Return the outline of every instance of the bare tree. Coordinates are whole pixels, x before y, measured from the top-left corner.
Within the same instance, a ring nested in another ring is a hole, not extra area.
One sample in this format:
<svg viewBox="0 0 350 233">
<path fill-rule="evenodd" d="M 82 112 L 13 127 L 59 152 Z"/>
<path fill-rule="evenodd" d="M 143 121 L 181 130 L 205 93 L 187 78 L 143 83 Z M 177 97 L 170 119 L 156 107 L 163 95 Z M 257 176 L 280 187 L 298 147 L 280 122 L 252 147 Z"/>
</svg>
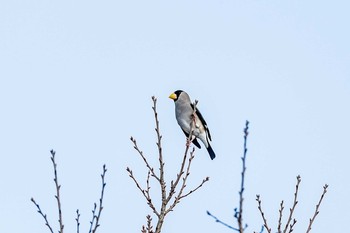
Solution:
<svg viewBox="0 0 350 233">
<path fill-rule="evenodd" d="M 234 227 L 220 220 L 219 218 L 207 211 L 207 214 L 211 217 L 218 223 L 219 223 L 232 230 L 242 233 L 244 232 L 248 225 L 243 223 L 243 205 L 244 201 L 245 181 L 246 169 L 247 150 L 248 152 L 247 143 L 248 137 L 249 131 L 248 133 L 249 127 L 249 121 L 246 121 L 245 127 L 243 131 L 244 133 L 243 155 L 241 158 L 242 164 L 241 179 L 241 183 L 239 193 L 239 207 L 234 209 L 234 216 L 237 222 L 237 227 Z"/>
<path fill-rule="evenodd" d="M 103 165 L 103 171 L 101 175 L 102 185 L 98 208 L 96 203 L 94 203 L 94 207 L 92 212 L 93 214 L 92 219 L 90 222 L 90 228 L 89 233 L 96 233 L 97 229 L 100 225 L 99 224 L 100 217 L 103 209 L 103 201 L 105 186 L 106 186 L 105 179 L 105 175 L 107 171 L 106 167 L 107 166 Z M 53 165 L 54 173 L 54 180 L 56 191 L 55 198 L 57 202 L 58 216 L 58 221 L 60 226 L 58 232 L 63 233 L 64 229 L 62 209 L 60 192 L 61 186 L 58 181 L 57 166 L 55 159 L 55 151 L 51 150 L 51 160 Z M 32 197 L 31 200 L 36 207 L 39 214 L 44 218 L 45 224 L 48 228 L 51 233 L 53 233 L 53 230 L 47 218 L 47 215 L 43 213 L 39 205 Z M 77 208 L 76 215 L 77 213 L 76 221 L 77 225 L 76 232 L 79 233 L 80 227 L 80 214 Z"/>
<path fill-rule="evenodd" d="M 284 201 L 282 200 L 280 204 L 279 213 L 278 225 L 277 230 L 278 233 L 292 233 L 294 229 L 293 227 L 294 227 L 297 222 L 297 221 L 294 217 L 294 212 L 296 207 L 298 203 L 298 197 L 299 187 L 301 182 L 301 178 L 298 174 L 297 178 L 297 182 L 295 188 L 293 204 L 291 208 L 290 209 L 286 224 L 283 224 L 282 221 L 284 206 Z M 326 193 L 328 188 L 329 187 L 326 183 L 323 187 L 323 191 L 320 198 L 313 215 L 312 218 L 310 218 L 308 227 L 305 233 L 309 233 L 316 217 L 319 213 L 319 208 Z M 258 209 L 262 217 L 264 224 L 264 226 L 268 233 L 271 233 L 272 231 L 267 222 L 267 220 L 263 211 L 262 206 L 262 202 L 260 198 L 260 195 L 256 195 L 256 200 L 258 204 Z"/>
<path fill-rule="evenodd" d="M 153 103 L 152 109 L 154 114 L 158 156 L 158 162 L 157 169 L 150 163 L 149 159 L 142 151 L 137 144 L 135 139 L 131 136 L 131 141 L 135 150 L 141 158 L 147 170 L 147 175 L 143 185 L 135 176 L 132 170 L 128 167 L 126 169 L 130 177 L 145 199 L 147 204 L 150 208 L 156 218 L 156 224 L 154 229 L 151 215 L 146 215 L 146 224 L 142 226 L 141 233 L 160 233 L 162 229 L 165 218 L 182 200 L 202 187 L 209 179 L 209 177 L 204 178 L 199 184 L 191 189 L 187 190 L 187 182 L 189 178 L 192 163 L 195 156 L 195 148 L 190 149 L 191 141 L 195 124 L 194 116 L 198 101 L 194 101 L 194 109 L 192 115 L 191 129 L 187 139 L 184 153 L 181 164 L 179 164 L 179 170 L 175 177 L 169 181 L 165 181 L 165 162 L 163 157 L 162 142 L 157 110 L 157 100 L 153 95 L 152 99 Z M 244 133 L 243 155 L 241 158 L 242 163 L 241 180 L 239 191 L 239 198 L 238 207 L 234 209 L 234 217 L 237 223 L 237 227 L 234 227 L 222 221 L 207 210 L 207 214 L 217 222 L 232 230 L 242 233 L 247 229 L 248 225 L 244 223 L 243 219 L 245 182 L 247 153 L 247 146 L 249 123 L 250 122 L 246 121 Z M 301 177 L 297 175 L 297 180 L 294 195 L 293 204 L 289 211 L 286 222 L 282 222 L 284 207 L 283 199 L 280 204 L 277 228 L 277 233 L 292 233 L 297 222 L 294 216 L 294 212 L 298 203 L 298 194 L 301 181 Z M 101 176 L 102 185 L 99 202 L 94 204 L 92 211 L 92 217 L 90 223 L 89 233 L 95 233 L 100 225 L 99 223 L 103 207 L 103 201 L 105 186 L 105 175 L 107 170 L 104 164 Z M 58 232 L 63 233 L 64 229 L 61 196 L 61 186 L 58 181 L 58 177 L 57 164 L 55 160 L 55 151 L 51 150 L 51 161 L 53 165 L 54 175 L 54 180 L 56 192 L 55 197 L 57 204 L 59 228 Z M 256 199 L 259 211 L 263 222 L 260 233 L 265 229 L 268 233 L 272 232 L 262 206 L 262 202 L 260 195 L 256 195 Z M 310 232 L 316 218 L 319 213 L 319 209 L 328 188 L 326 183 L 323 188 L 322 194 L 316 206 L 314 214 L 309 220 L 309 224 L 306 233 Z M 32 197 L 31 200 L 44 220 L 49 232 L 55 232 L 50 224 L 46 214 L 44 214 L 39 205 Z M 161 196 L 159 200 L 155 199 L 151 190 L 151 181 L 159 187 Z M 76 212 L 76 232 L 80 233 L 80 214 L 79 209 Z"/>
<path fill-rule="evenodd" d="M 247 120 L 244 130 L 244 144 L 243 155 L 241 158 L 242 162 L 241 183 L 239 194 L 239 207 L 234 210 L 235 211 L 234 216 L 237 222 L 237 227 L 234 227 L 220 220 L 219 218 L 207 211 L 207 214 L 211 217 L 217 222 L 232 230 L 242 233 L 244 232 L 248 225 L 243 223 L 243 209 L 244 193 L 245 189 L 244 184 L 246 171 L 246 167 L 247 143 L 249 124 Z M 282 221 L 284 206 L 284 201 L 282 200 L 280 204 L 278 226 L 277 233 L 292 233 L 295 225 L 297 221 L 293 216 L 296 207 L 298 203 L 297 197 L 298 197 L 299 186 L 301 181 L 301 177 L 297 175 L 297 182 L 295 191 L 293 204 L 290 210 L 287 221 L 283 227 Z M 258 204 L 258 209 L 261 215 L 263 221 L 263 225 L 260 231 L 262 233 L 265 227 L 268 233 L 272 232 L 271 228 L 269 227 L 267 219 L 262 209 L 262 202 L 260 198 L 260 195 L 256 195 L 256 200 Z M 315 219 L 319 212 L 319 208 L 325 195 L 327 191 L 328 186 L 326 183 L 323 188 L 323 192 L 317 205 L 313 217 L 309 221 L 309 225 L 306 233 L 310 232 Z"/>
<path fill-rule="evenodd" d="M 203 184 L 209 180 L 209 177 L 204 178 L 199 185 L 189 191 L 185 191 L 187 182 L 190 172 L 191 164 L 194 158 L 195 149 L 193 148 L 190 152 L 190 147 L 194 124 L 194 115 L 198 101 L 195 101 L 194 106 L 194 110 L 192 116 L 193 121 L 192 121 L 190 134 L 187 140 L 185 151 L 178 173 L 174 179 L 170 181 L 170 189 L 167 190 L 167 182 L 164 177 L 165 171 L 165 163 L 163 158 L 162 143 L 162 137 L 160 131 L 157 109 L 156 108 L 157 99 L 153 96 L 152 98 L 153 104 L 153 110 L 155 121 L 155 129 L 157 137 L 157 143 L 159 166 L 159 172 L 156 172 L 152 165 L 149 162 L 147 158 L 139 148 L 135 140 L 132 136 L 131 138 L 134 148 L 138 153 L 142 159 L 148 171 L 145 184 L 145 188 L 142 187 L 140 183 L 135 177 L 132 170 L 128 167 L 127 171 L 129 175 L 134 182 L 137 188 L 144 197 L 148 205 L 157 218 L 157 222 L 155 230 L 153 232 L 152 220 L 151 216 L 147 214 L 147 226 L 142 226 L 141 232 L 146 233 L 160 233 L 165 219 L 166 215 L 172 211 L 181 200 L 201 188 Z M 155 204 L 156 200 L 152 199 L 150 191 L 151 188 L 150 181 L 152 177 L 160 187 L 161 193 L 160 208 L 156 208 Z"/>
</svg>

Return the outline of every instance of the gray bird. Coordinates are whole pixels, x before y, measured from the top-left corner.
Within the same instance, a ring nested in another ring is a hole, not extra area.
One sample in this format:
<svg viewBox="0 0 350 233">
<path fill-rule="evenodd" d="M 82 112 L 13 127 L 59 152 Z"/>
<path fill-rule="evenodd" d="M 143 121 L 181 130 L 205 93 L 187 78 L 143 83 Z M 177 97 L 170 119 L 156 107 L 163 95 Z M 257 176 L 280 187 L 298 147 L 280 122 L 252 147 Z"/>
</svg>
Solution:
<svg viewBox="0 0 350 233">
<path fill-rule="evenodd" d="M 181 90 L 177 90 L 168 97 L 173 99 L 175 104 L 175 111 L 176 119 L 184 134 L 188 137 L 190 132 L 192 120 L 192 116 L 194 108 L 194 106 L 191 102 L 189 95 L 185 92 Z M 193 144 L 200 148 L 201 148 L 200 144 L 198 143 L 197 138 L 201 140 L 205 146 L 212 160 L 215 158 L 215 154 L 209 142 L 211 140 L 211 136 L 206 122 L 196 106 L 195 119 L 195 126 L 193 130 L 193 136 L 192 140 Z"/>
</svg>

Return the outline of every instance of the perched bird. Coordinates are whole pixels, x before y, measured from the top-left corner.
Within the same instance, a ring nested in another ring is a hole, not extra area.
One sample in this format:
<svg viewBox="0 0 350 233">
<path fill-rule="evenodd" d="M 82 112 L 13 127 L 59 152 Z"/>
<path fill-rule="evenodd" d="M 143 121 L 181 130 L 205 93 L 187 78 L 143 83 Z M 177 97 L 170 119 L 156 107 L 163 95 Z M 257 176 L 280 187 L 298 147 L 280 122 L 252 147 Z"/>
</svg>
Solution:
<svg viewBox="0 0 350 233">
<path fill-rule="evenodd" d="M 191 102 L 189 95 L 185 92 L 181 90 L 177 90 L 168 97 L 173 99 L 175 104 L 175 111 L 176 119 L 183 132 L 185 133 L 186 137 L 188 137 L 191 129 L 191 124 L 193 121 L 193 114 L 194 106 Z M 194 115 L 195 117 L 194 122 L 192 142 L 199 148 L 201 148 L 200 144 L 198 143 L 197 138 L 201 140 L 205 146 L 212 160 L 215 158 L 215 154 L 209 142 L 211 140 L 211 136 L 206 122 L 197 107 Z"/>
</svg>

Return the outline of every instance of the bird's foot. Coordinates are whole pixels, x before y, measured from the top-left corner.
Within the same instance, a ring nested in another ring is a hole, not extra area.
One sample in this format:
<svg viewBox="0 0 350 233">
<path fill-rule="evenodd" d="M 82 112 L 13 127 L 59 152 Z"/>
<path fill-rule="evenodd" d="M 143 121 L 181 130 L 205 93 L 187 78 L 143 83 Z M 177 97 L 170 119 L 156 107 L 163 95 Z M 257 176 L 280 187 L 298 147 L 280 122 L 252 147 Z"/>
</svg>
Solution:
<svg viewBox="0 0 350 233">
<path fill-rule="evenodd" d="M 195 126 L 196 126 L 196 119 L 194 114 L 192 114 L 191 117 L 192 120 Z"/>
</svg>

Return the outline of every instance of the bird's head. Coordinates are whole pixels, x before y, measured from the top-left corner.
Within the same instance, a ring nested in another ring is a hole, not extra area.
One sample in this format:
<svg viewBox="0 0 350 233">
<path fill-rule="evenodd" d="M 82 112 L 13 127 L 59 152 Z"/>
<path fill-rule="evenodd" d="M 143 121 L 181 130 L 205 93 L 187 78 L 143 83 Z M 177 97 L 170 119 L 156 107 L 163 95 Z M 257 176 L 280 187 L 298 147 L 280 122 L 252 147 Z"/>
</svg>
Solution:
<svg viewBox="0 0 350 233">
<path fill-rule="evenodd" d="M 184 92 L 182 90 L 178 90 L 176 91 L 169 96 L 169 98 L 174 100 L 174 102 L 177 101 L 177 100 L 182 92 Z"/>
</svg>

